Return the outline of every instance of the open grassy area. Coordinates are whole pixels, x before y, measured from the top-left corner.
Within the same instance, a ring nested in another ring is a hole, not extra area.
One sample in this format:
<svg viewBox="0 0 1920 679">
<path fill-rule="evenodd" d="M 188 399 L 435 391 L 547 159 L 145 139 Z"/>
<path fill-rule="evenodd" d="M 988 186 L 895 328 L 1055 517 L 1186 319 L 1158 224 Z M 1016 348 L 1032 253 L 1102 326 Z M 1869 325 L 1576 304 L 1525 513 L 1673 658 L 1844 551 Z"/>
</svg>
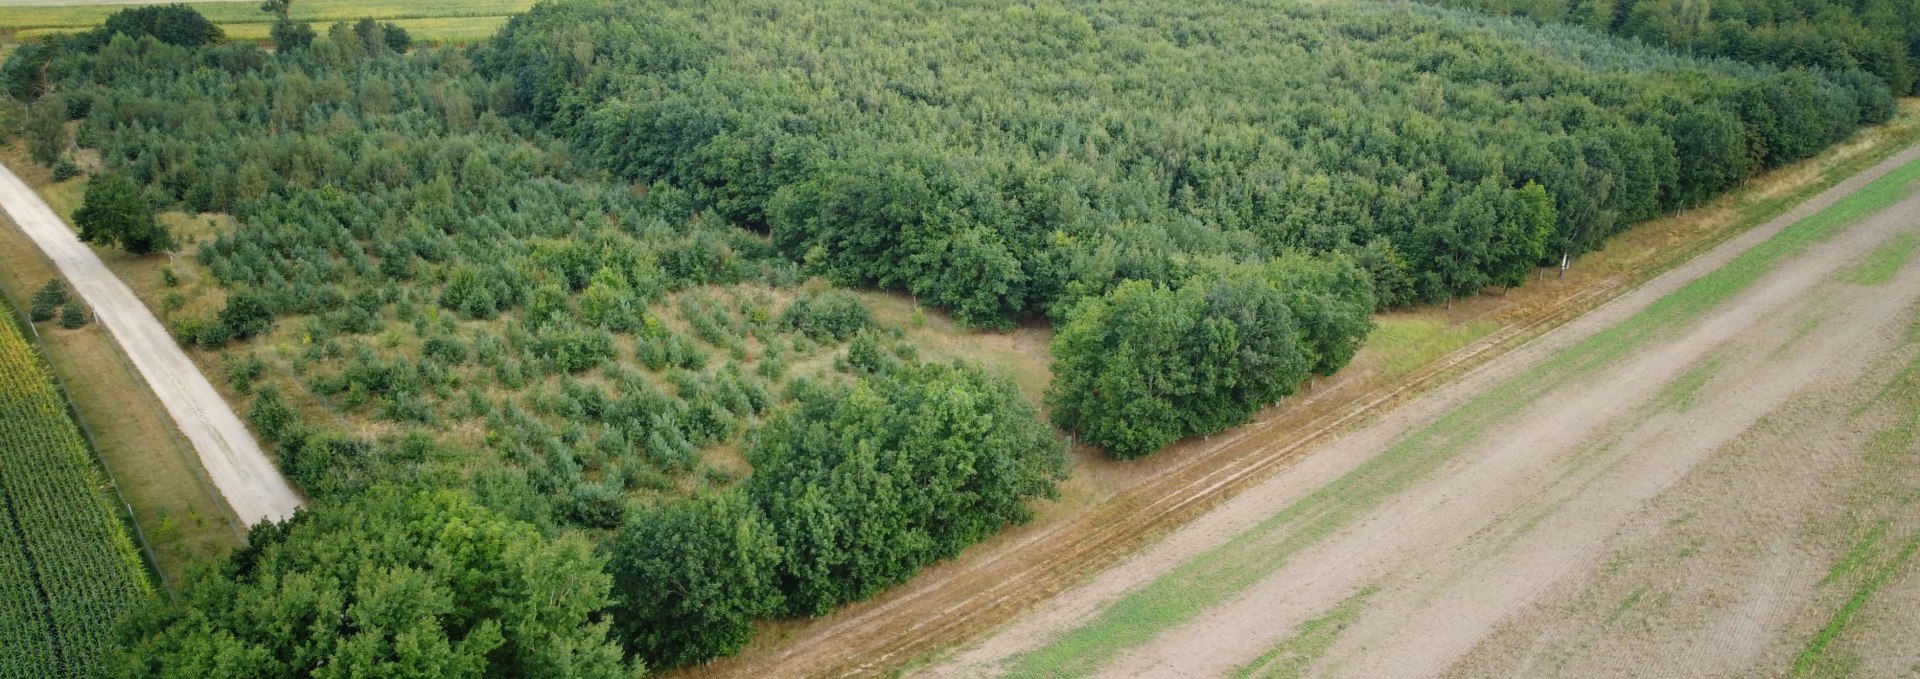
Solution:
<svg viewBox="0 0 1920 679">
<path fill-rule="evenodd" d="M 1449 323 L 1445 318 L 1429 313 L 1412 312 L 1387 314 L 1376 318 L 1376 326 L 1363 345 L 1362 354 L 1366 362 L 1377 365 L 1386 378 L 1398 378 L 1484 337 L 1499 328 L 1500 324 L 1490 319 L 1481 318 L 1458 323 Z"/>
<path fill-rule="evenodd" d="M 328 23 L 369 17 L 398 24 L 420 41 L 463 43 L 485 38 L 504 23 L 509 15 L 527 10 L 534 4 L 533 0 L 429 0 L 401 2 L 394 0 L 302 0 L 293 4 L 292 19 L 309 22 L 324 33 Z M 49 33 L 83 30 L 100 24 L 110 14 L 126 5 L 75 3 L 71 4 L 0 7 L 0 36 L 11 35 L 14 41 L 32 40 Z M 265 40 L 271 23 L 269 15 L 259 10 L 258 2 L 222 2 L 187 3 L 223 27 L 231 38 L 241 40 Z"/>
<path fill-rule="evenodd" d="M 242 542 L 243 530 L 230 516 L 226 505 L 204 476 L 193 449 L 135 371 L 123 358 L 109 333 L 96 322 L 76 330 L 61 329 L 56 321 L 37 325 L 54 370 L 75 401 L 83 422 L 93 435 L 102 462 L 130 506 L 165 581 L 174 583 L 193 559 L 218 557 Z M 18 308 L 26 308 L 33 292 L 58 273 L 37 248 L 4 214 L 0 212 L 0 291 Z M 0 153 L 23 179 L 39 187 L 43 195 L 68 193 L 68 187 L 51 185 L 45 169 L 17 159 L 15 153 Z"/>
</svg>

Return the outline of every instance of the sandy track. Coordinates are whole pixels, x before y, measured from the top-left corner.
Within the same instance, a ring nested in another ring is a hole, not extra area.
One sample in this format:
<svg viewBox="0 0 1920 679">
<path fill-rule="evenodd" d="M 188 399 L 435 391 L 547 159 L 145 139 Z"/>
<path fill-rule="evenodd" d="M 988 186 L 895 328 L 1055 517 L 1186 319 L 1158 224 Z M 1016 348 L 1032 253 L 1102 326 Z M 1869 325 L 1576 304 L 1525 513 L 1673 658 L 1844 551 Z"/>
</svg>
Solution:
<svg viewBox="0 0 1920 679">
<path fill-rule="evenodd" d="M 288 518 L 304 502 L 263 452 L 240 419 L 127 285 L 120 281 L 33 190 L 8 169 L 0 165 L 0 203 L 24 232 L 42 249 L 111 334 L 194 447 L 207 474 L 237 516 L 246 524 Z"/>
<path fill-rule="evenodd" d="M 1467 652 L 1508 615 L 1535 599 L 1554 578 L 1586 566 L 1636 510 L 1793 393 L 1861 370 L 1876 338 L 1920 291 L 1911 276 L 1876 294 L 1834 298 L 1819 291 L 1829 275 L 1915 220 L 1920 198 L 1910 199 L 1781 266 L 1746 292 L 1627 359 L 1512 412 L 1437 473 L 1306 548 L 1246 592 L 1134 649 L 1116 649 L 1106 672 L 1118 676 L 1215 676 L 1252 662 L 1290 636 L 1299 624 L 1331 609 L 1367 584 L 1379 587 L 1362 615 L 1325 657 L 1321 666 L 1349 676 L 1410 676 L 1436 673 Z M 1093 619 L 1114 601 L 1275 514 L 1484 391 L 1615 323 L 1920 153 L 1912 148 L 1777 219 L 1348 436 L 1079 588 L 1046 604 L 990 639 L 927 673 L 937 676 L 976 676 L 1005 670 L 1007 661 Z M 1698 406 L 1684 413 L 1661 412 L 1662 387 L 1709 355 L 1728 358 L 1697 396 Z M 1835 308 L 1816 333 L 1778 359 L 1764 344 L 1794 336 L 1800 313 L 1810 306 Z"/>
</svg>

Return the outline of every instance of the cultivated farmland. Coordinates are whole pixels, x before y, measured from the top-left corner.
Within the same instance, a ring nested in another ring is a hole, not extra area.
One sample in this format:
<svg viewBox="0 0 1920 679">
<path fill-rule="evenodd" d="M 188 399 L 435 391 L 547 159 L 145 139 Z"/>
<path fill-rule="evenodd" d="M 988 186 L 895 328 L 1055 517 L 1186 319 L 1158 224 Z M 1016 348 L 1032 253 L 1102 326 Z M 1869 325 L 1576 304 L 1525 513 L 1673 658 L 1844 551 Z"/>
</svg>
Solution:
<svg viewBox="0 0 1920 679">
<path fill-rule="evenodd" d="M 145 568 L 116 513 L 103 495 L 87 447 L 37 356 L 12 322 L 0 323 L 0 507 L 4 508 L 0 530 L 0 678 L 86 677 L 113 639 L 113 622 L 150 593 Z"/>
<path fill-rule="evenodd" d="M 309 24 L 323 34 L 333 22 L 371 18 L 401 26 L 422 42 L 469 42 L 486 37 L 501 26 L 511 14 L 524 11 L 534 4 L 531 0 L 436 0 L 424 2 L 405 0 L 304 0 L 294 3 L 290 19 Z M 99 25 L 106 17 L 130 4 L 161 4 L 153 2 L 136 3 L 56 0 L 35 1 L 0 9 L 0 36 L 10 34 L 15 41 L 35 40 L 54 33 L 83 31 Z M 267 41 L 273 17 L 261 11 L 258 1 L 227 0 L 187 3 L 219 25 L 232 40 Z"/>
<path fill-rule="evenodd" d="M 1652 283 L 1329 446 L 1180 532 L 928 673 L 934 676 L 1192 676 L 1617 674 L 1659 663 L 1683 675 L 1910 671 L 1919 649 L 1899 634 L 1916 623 L 1912 561 L 1920 529 L 1913 429 L 1914 363 L 1920 352 L 1920 267 L 1907 266 L 1920 200 L 1918 148 Z"/>
</svg>

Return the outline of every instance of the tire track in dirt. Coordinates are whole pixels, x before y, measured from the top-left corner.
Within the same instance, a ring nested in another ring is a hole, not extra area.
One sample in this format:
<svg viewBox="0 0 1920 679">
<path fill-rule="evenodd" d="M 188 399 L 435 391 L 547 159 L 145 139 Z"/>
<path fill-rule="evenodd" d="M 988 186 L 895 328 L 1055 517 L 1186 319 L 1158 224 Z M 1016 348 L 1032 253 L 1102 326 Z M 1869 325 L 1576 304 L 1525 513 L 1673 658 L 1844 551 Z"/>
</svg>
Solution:
<svg viewBox="0 0 1920 679">
<path fill-rule="evenodd" d="M 1160 472 L 1072 518 L 1037 530 L 1017 531 L 982 559 L 937 565 L 910 582 L 870 601 L 848 605 L 821 623 L 784 623 L 761 633 L 778 640 L 747 654 L 681 670 L 683 676 L 837 676 L 887 673 L 1004 625 L 1051 598 L 1101 574 L 1155 540 L 1283 468 L 1320 464 L 1308 451 L 1370 418 L 1413 418 L 1392 408 L 1421 394 L 1443 389 L 1459 398 L 1489 386 L 1500 374 L 1500 368 L 1471 369 L 1493 355 L 1549 351 L 1550 336 L 1533 340 L 1543 329 L 1570 322 L 1595 324 L 1588 335 L 1723 262 L 1785 226 L 1828 205 L 1887 171 L 1894 163 L 1884 163 L 1842 181 L 1764 225 L 1755 227 L 1638 288 L 1642 301 L 1618 299 L 1631 283 L 1619 277 L 1568 295 L 1388 387 L 1366 391 L 1351 389 L 1344 375 L 1322 384 L 1308 397 L 1271 411 L 1267 418 L 1204 443 L 1188 442 L 1187 450 L 1163 452 Z M 1341 406 L 1337 412 L 1307 416 L 1323 401 Z M 1920 149 L 1908 149 L 1896 158 L 1915 158 Z"/>
<path fill-rule="evenodd" d="M 1344 456 L 1324 450 L 1251 494 L 1265 499 L 1263 506 L 1250 499 L 1245 510 L 1222 509 L 1220 515 L 1242 514 L 1238 519 L 1209 517 L 1120 567 L 1098 576 L 1091 584 L 1047 605 L 978 648 L 931 672 L 936 675 L 966 676 L 993 671 L 1005 658 L 1039 646 L 1083 622 L 1118 597 L 1174 568 L 1192 555 L 1221 544 L 1262 517 L 1269 516 L 1333 476 L 1358 466 L 1370 450 L 1377 450 L 1395 437 L 1377 430 L 1403 432 L 1454 408 L 1468 397 L 1566 347 L 1624 319 L 1683 284 L 1720 267 L 1741 252 L 1919 155 L 1920 149 L 1909 149 L 1883 164 L 1846 181 L 1792 211 L 1594 312 L 1487 366 L 1459 382 L 1399 410 L 1337 445 L 1359 451 Z M 1313 602 L 1289 613 L 1268 615 L 1238 628 L 1263 642 L 1292 628 L 1274 620 L 1299 621 L 1350 595 L 1357 583 L 1334 586 L 1309 579 L 1292 586 L 1312 590 L 1293 594 Z M 1189 656 L 1177 656 L 1212 668 L 1230 667 L 1223 654 L 1210 647 Z M 1744 318 L 1747 323 L 1765 315 L 1764 299 L 1779 292 L 1764 288 L 1786 284 L 1774 281 L 1748 297 L 1755 306 Z M 1395 527 L 1390 521 L 1434 521 L 1432 516 L 1376 517 L 1372 525 Z M 1560 435 L 1562 440 L 1575 440 L 1556 425 L 1530 429 L 1536 437 Z M 1602 392 L 1577 405 L 1606 409 L 1614 398 Z M 1736 334 L 1742 326 L 1728 320 L 1711 331 L 1723 338 Z M 1868 246 L 1870 240 L 1849 232 L 1838 239 L 1854 246 L 1845 252 Z M 1641 377 L 1636 387 L 1646 394 L 1664 382 L 1656 377 Z M 1390 561 L 1413 554 L 1376 550 L 1374 557 Z M 1686 360 L 1685 351 L 1668 349 L 1676 354 L 1662 358 L 1667 364 Z M 1129 667 L 1155 667 L 1150 653 Z M 1234 658 L 1246 661 L 1268 647 L 1255 644 L 1249 656 Z M 1801 275 L 1802 286 L 1818 281 L 1820 275 Z M 1431 501 L 1443 507 L 1452 497 L 1441 495 Z M 1566 405 L 1572 397 L 1558 393 L 1551 397 Z M 1346 568 L 1368 567 L 1348 560 Z M 1507 453 L 1511 459 L 1526 459 L 1517 452 Z M 1218 630 L 1195 637 L 1219 637 Z M 1511 444 L 1512 451 L 1526 450 L 1526 446 Z"/>
</svg>

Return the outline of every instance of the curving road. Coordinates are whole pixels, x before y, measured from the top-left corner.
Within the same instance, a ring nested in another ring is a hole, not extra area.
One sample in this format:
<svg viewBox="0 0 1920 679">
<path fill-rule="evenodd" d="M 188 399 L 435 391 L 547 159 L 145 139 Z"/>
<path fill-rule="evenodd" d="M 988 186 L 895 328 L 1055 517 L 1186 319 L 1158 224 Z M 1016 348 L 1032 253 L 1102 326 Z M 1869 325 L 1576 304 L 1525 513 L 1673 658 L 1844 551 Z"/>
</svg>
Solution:
<svg viewBox="0 0 1920 679">
<path fill-rule="evenodd" d="M 236 515 L 247 525 L 290 517 L 304 502 L 261 449 L 237 415 L 137 297 L 24 181 L 0 164 L 0 205 L 56 266 L 107 329 L 194 446 L 206 472 Z"/>
</svg>

